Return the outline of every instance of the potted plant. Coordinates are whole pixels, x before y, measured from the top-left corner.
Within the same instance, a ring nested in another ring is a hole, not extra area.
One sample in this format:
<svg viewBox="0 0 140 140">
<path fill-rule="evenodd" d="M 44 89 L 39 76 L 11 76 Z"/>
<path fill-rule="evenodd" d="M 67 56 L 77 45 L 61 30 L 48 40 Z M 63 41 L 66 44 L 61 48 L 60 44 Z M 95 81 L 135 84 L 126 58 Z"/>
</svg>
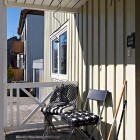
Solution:
<svg viewBox="0 0 140 140">
<path fill-rule="evenodd" d="M 15 75 L 13 71 L 12 72 L 12 67 L 11 64 L 8 68 L 7 73 L 7 79 L 8 83 L 10 83 L 15 79 Z"/>
</svg>

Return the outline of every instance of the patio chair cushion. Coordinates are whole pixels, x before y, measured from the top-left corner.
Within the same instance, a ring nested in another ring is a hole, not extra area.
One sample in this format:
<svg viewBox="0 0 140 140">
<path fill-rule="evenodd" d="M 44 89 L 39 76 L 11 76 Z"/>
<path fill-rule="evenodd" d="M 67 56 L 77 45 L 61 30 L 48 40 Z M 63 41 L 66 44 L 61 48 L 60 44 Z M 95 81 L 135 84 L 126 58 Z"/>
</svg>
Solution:
<svg viewBox="0 0 140 140">
<path fill-rule="evenodd" d="M 61 114 L 62 119 L 67 123 L 72 126 L 76 126 L 76 127 L 89 125 L 89 124 L 93 125 L 97 124 L 99 120 L 99 116 L 84 110 L 81 110 L 77 111 L 71 111 L 64 113 Z"/>
<path fill-rule="evenodd" d="M 75 109 L 74 108 L 74 106 L 70 104 L 65 104 L 65 102 L 58 102 L 54 103 L 52 107 L 43 107 L 42 110 L 43 114 L 52 114 L 56 115 L 67 112 L 68 111 Z"/>
</svg>

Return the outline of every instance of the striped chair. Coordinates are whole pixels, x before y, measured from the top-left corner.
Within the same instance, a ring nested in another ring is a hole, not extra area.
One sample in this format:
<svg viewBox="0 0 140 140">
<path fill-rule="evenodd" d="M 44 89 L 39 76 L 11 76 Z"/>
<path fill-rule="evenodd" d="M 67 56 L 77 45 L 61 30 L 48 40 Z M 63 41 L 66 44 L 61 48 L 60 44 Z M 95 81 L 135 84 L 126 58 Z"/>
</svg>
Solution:
<svg viewBox="0 0 140 140">
<path fill-rule="evenodd" d="M 62 84 L 61 86 L 57 86 L 52 92 L 53 92 L 51 97 L 50 99 L 50 103 L 46 106 L 44 106 L 41 110 L 44 115 L 44 135 L 48 135 L 51 130 L 56 130 L 53 124 L 52 119 L 53 115 L 61 115 L 62 113 L 66 113 L 68 111 L 73 110 L 77 107 L 76 106 L 78 91 L 78 87 L 74 84 Z"/>
</svg>

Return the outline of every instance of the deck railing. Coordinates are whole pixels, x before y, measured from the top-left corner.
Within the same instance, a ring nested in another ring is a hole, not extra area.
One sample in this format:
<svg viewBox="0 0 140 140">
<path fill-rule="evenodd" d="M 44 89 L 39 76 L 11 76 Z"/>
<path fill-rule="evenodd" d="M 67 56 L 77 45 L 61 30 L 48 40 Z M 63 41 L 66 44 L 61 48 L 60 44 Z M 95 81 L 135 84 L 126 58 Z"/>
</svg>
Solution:
<svg viewBox="0 0 140 140">
<path fill-rule="evenodd" d="M 5 124 L 5 131 L 24 129 L 33 128 L 38 128 L 43 127 L 43 121 L 44 117 L 40 110 L 40 106 L 41 108 L 44 104 L 44 103 L 48 102 L 48 100 L 51 95 L 52 87 L 57 86 L 55 85 L 60 85 L 63 83 L 61 82 L 47 82 L 43 83 L 35 82 L 33 83 L 9 83 L 7 84 L 7 88 L 10 92 L 8 96 L 7 95 L 6 103 L 7 103 L 5 107 L 6 113 Z M 42 93 L 41 93 L 44 98 L 41 100 L 40 100 L 31 93 L 29 89 L 35 89 L 37 88 L 41 89 Z M 28 96 L 25 97 L 20 97 L 21 93 L 21 92 Z M 78 84 L 77 82 L 62 82 L 66 84 L 71 83 Z M 57 118 L 53 118 L 56 120 L 57 120 Z"/>
</svg>

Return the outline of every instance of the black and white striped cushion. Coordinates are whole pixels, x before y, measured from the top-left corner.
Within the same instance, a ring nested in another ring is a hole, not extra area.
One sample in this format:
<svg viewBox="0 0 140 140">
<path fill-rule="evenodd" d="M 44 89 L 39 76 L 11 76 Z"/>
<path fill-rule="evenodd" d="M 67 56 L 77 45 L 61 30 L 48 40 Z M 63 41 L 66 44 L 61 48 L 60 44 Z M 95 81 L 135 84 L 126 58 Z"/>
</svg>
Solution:
<svg viewBox="0 0 140 140">
<path fill-rule="evenodd" d="M 46 107 L 42 108 L 42 112 L 45 114 L 56 114 L 56 115 L 67 112 L 74 109 L 74 106 L 72 105 L 61 105 L 59 106 L 55 106 L 49 109 L 47 108 L 49 107 Z"/>
</svg>

